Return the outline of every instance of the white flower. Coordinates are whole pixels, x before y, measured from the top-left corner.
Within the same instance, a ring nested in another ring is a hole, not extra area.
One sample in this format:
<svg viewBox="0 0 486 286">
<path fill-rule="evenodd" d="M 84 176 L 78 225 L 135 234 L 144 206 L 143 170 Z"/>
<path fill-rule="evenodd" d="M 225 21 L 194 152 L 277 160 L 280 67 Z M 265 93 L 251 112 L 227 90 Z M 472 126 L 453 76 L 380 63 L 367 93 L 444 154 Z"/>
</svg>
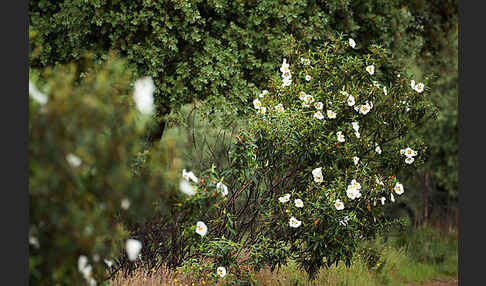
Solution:
<svg viewBox="0 0 486 286">
<path fill-rule="evenodd" d="M 408 148 L 404 149 L 404 154 L 408 157 L 413 157 L 417 155 L 417 152 L 410 148 L 411 147 L 406 147 Z"/>
<path fill-rule="evenodd" d="M 336 114 L 335 112 L 331 110 L 327 110 L 327 115 L 329 119 L 334 119 L 336 118 Z"/>
<path fill-rule="evenodd" d="M 361 105 L 359 111 L 361 114 L 365 115 L 371 110 L 371 106 L 367 103 L 368 104 Z"/>
<path fill-rule="evenodd" d="M 415 89 L 415 80 L 411 80 L 411 88 L 414 89 Z"/>
<path fill-rule="evenodd" d="M 282 78 L 285 80 L 290 80 L 292 75 L 290 71 L 290 70 L 283 73 L 282 74 Z"/>
<path fill-rule="evenodd" d="M 80 166 L 82 162 L 80 158 L 75 155 L 71 153 L 66 156 L 67 163 L 68 162 L 71 166 L 75 167 L 79 167 Z"/>
<path fill-rule="evenodd" d="M 284 196 L 280 197 L 279 198 L 279 202 L 284 203 L 288 202 L 290 199 L 290 194 L 285 194 Z"/>
<path fill-rule="evenodd" d="M 337 199 L 334 204 L 334 205 L 337 210 L 342 210 L 344 209 L 344 205 L 342 201 L 339 199 Z"/>
<path fill-rule="evenodd" d="M 196 225 L 196 230 L 195 230 L 197 234 L 199 234 L 201 237 L 206 235 L 207 233 L 208 228 L 207 227 L 205 223 L 201 221 L 198 221 Z"/>
<path fill-rule="evenodd" d="M 265 114 L 267 109 L 266 107 L 262 106 L 261 108 L 257 110 L 257 113 L 260 114 Z"/>
<path fill-rule="evenodd" d="M 406 163 L 408 164 L 412 164 L 414 162 L 414 158 L 412 157 L 407 157 L 405 160 Z"/>
<path fill-rule="evenodd" d="M 342 135 L 342 131 L 338 131 L 337 133 L 336 131 L 337 139 L 338 141 L 342 143 L 343 142 L 345 142 L 345 138 L 343 134 Z"/>
<path fill-rule="evenodd" d="M 31 95 L 33 99 L 42 105 L 46 104 L 48 101 L 48 99 L 46 95 L 39 91 L 33 83 L 29 80 L 29 95 Z"/>
<path fill-rule="evenodd" d="M 137 240 L 133 239 L 128 239 L 126 242 L 126 250 L 129 260 L 132 261 L 136 260 L 141 250 L 142 246 L 141 242 Z"/>
<path fill-rule="evenodd" d="M 400 74 L 397 74 L 398 79 L 400 76 Z"/>
<path fill-rule="evenodd" d="M 321 102 L 316 102 L 314 105 L 315 108 L 319 110 L 322 110 L 323 108 L 323 103 Z"/>
<path fill-rule="evenodd" d="M 323 182 L 322 167 L 318 167 L 320 168 L 315 168 L 312 172 L 313 178 L 314 176 L 314 180 L 316 183 Z"/>
<path fill-rule="evenodd" d="M 290 227 L 297 228 L 301 225 L 301 221 L 297 220 L 296 218 L 292 216 L 289 221 Z"/>
<path fill-rule="evenodd" d="M 352 185 L 348 185 L 346 192 L 347 196 L 349 199 L 353 200 L 357 198 L 362 195 L 359 193 L 359 189 Z"/>
<path fill-rule="evenodd" d="M 359 128 L 359 123 L 356 121 L 355 121 L 350 124 L 352 124 L 352 128 L 357 132 L 358 132 L 360 127 Z"/>
<path fill-rule="evenodd" d="M 393 193 L 390 193 L 390 198 L 391 202 L 395 202 L 395 199 Z"/>
<path fill-rule="evenodd" d="M 263 90 L 258 96 L 261 98 L 263 98 L 265 95 L 269 93 L 268 90 Z"/>
<path fill-rule="evenodd" d="M 37 237 L 31 235 L 30 237 L 29 235 L 29 244 L 33 245 L 34 247 L 38 249 L 40 246 L 39 241 Z"/>
<path fill-rule="evenodd" d="M 344 217 L 344 218 L 339 221 L 339 223 L 340 225 L 345 226 L 348 224 L 349 217 L 347 216 Z"/>
<path fill-rule="evenodd" d="M 294 202 L 296 207 L 301 208 L 304 206 L 303 201 L 300 199 L 295 199 Z"/>
<path fill-rule="evenodd" d="M 355 133 L 355 136 L 358 138 L 360 138 L 360 134 L 357 130 Z"/>
<path fill-rule="evenodd" d="M 354 110 L 357 112 L 361 111 L 360 110 L 360 106 L 356 105 L 355 107 L 354 105 Z"/>
<path fill-rule="evenodd" d="M 384 205 L 385 203 L 386 199 L 387 198 L 383 197 L 379 200 L 381 200 L 381 204 Z"/>
<path fill-rule="evenodd" d="M 114 263 L 113 262 L 113 261 L 106 259 L 104 259 L 105 264 L 109 267 L 107 268 L 111 268 Z"/>
<path fill-rule="evenodd" d="M 217 190 L 218 190 L 223 194 L 221 195 L 226 196 L 228 193 L 228 188 L 224 183 L 220 182 L 218 182 L 216 186 Z"/>
<path fill-rule="evenodd" d="M 376 176 L 376 181 L 375 179 L 376 184 L 384 186 L 384 184 L 382 180 L 377 177 Z"/>
<path fill-rule="evenodd" d="M 299 98 L 300 100 L 304 100 L 306 98 L 307 94 L 304 92 L 302 90 L 299 94 Z"/>
<path fill-rule="evenodd" d="M 284 78 L 282 84 L 283 87 L 286 87 L 291 85 L 292 81 L 290 78 Z"/>
<path fill-rule="evenodd" d="M 253 102 L 254 108 L 256 109 L 260 109 L 262 105 L 262 103 L 257 99 L 256 98 Z"/>
<path fill-rule="evenodd" d="M 355 104 L 355 100 L 353 96 L 351 95 L 349 95 L 347 99 L 347 102 L 348 106 L 353 106 Z"/>
<path fill-rule="evenodd" d="M 289 66 L 289 64 L 288 64 L 286 59 L 284 58 L 281 66 L 280 71 L 283 73 L 287 71 L 290 71 Z"/>
<path fill-rule="evenodd" d="M 352 38 L 349 38 L 348 41 L 349 41 L 349 45 L 353 48 L 355 48 L 356 43 L 355 42 Z"/>
<path fill-rule="evenodd" d="M 314 118 L 321 120 L 325 117 L 324 116 L 320 111 L 318 111 L 314 113 Z"/>
<path fill-rule="evenodd" d="M 354 164 L 357 165 L 360 159 L 359 157 L 355 156 L 354 155 L 353 160 Z"/>
<path fill-rule="evenodd" d="M 310 81 L 312 77 L 310 75 L 306 75 L 305 78 L 306 81 Z"/>
<path fill-rule="evenodd" d="M 125 198 L 121 201 L 121 205 L 122 209 L 126 210 L 130 207 L 130 203 L 131 204 L 129 199 Z"/>
<path fill-rule="evenodd" d="M 375 70 L 374 65 L 370 65 L 366 67 L 366 71 L 371 75 L 373 75 Z"/>
<path fill-rule="evenodd" d="M 179 186 L 180 190 L 180 191 L 187 195 L 191 196 L 195 195 L 196 192 L 194 187 L 186 180 L 182 180 L 181 178 Z"/>
<path fill-rule="evenodd" d="M 197 177 L 196 177 L 192 171 L 188 172 L 187 173 L 185 169 L 183 169 L 182 174 L 182 175 L 187 181 L 191 180 L 195 183 L 198 183 L 199 182 Z"/>
<path fill-rule="evenodd" d="M 399 195 L 403 194 L 404 190 L 403 185 L 398 182 L 397 182 L 393 189 L 398 195 Z"/>
<path fill-rule="evenodd" d="M 381 154 L 382 152 L 381 148 L 379 147 L 381 146 L 377 146 L 375 147 L 375 151 L 377 154 Z"/>
<path fill-rule="evenodd" d="M 405 153 L 405 149 L 401 149 L 400 152 L 401 155 L 404 155 Z"/>
<path fill-rule="evenodd" d="M 309 65 L 310 63 L 310 59 L 306 59 L 301 57 L 300 60 L 302 61 L 300 62 L 306 65 Z"/>
<path fill-rule="evenodd" d="M 424 89 L 424 84 L 422 83 L 418 83 L 417 86 L 416 84 L 414 89 L 419 93 L 422 93 Z"/>
<path fill-rule="evenodd" d="M 154 101 L 153 94 L 155 87 L 153 81 L 151 77 L 145 77 L 135 81 L 134 88 L 134 93 L 133 97 L 136 104 L 136 106 L 140 113 L 149 115 L 154 112 Z"/>
<path fill-rule="evenodd" d="M 350 184 L 352 186 L 359 190 L 361 189 L 361 187 L 360 183 L 355 180 L 357 179 L 353 179 Z"/>
<path fill-rule="evenodd" d="M 304 106 L 309 107 L 312 102 L 314 102 L 314 97 L 313 99 L 312 95 L 310 95 L 306 94 L 304 97 Z"/>
<path fill-rule="evenodd" d="M 78 269 L 82 274 L 83 272 L 83 271 L 88 265 L 88 258 L 84 255 L 80 255 L 78 258 Z"/>
<path fill-rule="evenodd" d="M 277 104 L 279 105 L 275 106 L 276 111 L 280 113 L 280 112 L 284 112 L 285 110 L 282 104 Z"/>
<path fill-rule="evenodd" d="M 226 271 L 225 267 L 218 267 L 217 270 L 217 274 L 222 278 L 226 275 Z"/>
<path fill-rule="evenodd" d="M 387 90 L 386 86 L 383 87 L 384 95 L 387 95 Z"/>
</svg>

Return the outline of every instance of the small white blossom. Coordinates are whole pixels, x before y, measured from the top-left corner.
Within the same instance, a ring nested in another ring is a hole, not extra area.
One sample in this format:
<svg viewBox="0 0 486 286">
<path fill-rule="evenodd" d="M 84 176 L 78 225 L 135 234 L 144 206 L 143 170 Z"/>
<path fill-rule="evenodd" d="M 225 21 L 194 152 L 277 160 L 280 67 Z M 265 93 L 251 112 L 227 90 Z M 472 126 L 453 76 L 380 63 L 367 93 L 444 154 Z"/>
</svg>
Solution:
<svg viewBox="0 0 486 286">
<path fill-rule="evenodd" d="M 295 199 L 294 202 L 296 207 L 301 208 L 304 206 L 303 201 L 300 199 Z"/>
<path fill-rule="evenodd" d="M 381 200 L 381 204 L 384 205 L 385 203 L 386 199 L 387 198 L 383 197 L 379 200 Z"/>
<path fill-rule="evenodd" d="M 337 199 L 334 204 L 334 205 L 337 210 L 342 210 L 344 209 L 344 205 L 342 201 L 339 199 Z"/>
<path fill-rule="evenodd" d="M 417 155 L 417 152 L 410 148 L 411 147 L 406 147 L 408 148 L 404 149 L 404 154 L 408 157 L 413 157 Z"/>
<path fill-rule="evenodd" d="M 187 195 L 192 196 L 196 194 L 195 188 L 186 180 L 181 179 L 179 185 L 180 191 Z"/>
<path fill-rule="evenodd" d="M 125 198 L 121 201 L 121 205 L 122 209 L 126 210 L 130 207 L 130 203 L 131 204 L 129 199 Z"/>
<path fill-rule="evenodd" d="M 148 115 L 152 114 L 154 111 L 154 102 L 153 93 L 155 89 L 154 83 L 151 77 L 145 77 L 135 81 L 134 86 L 134 93 L 133 97 L 136 104 L 136 106 L 140 113 Z"/>
<path fill-rule="evenodd" d="M 292 81 L 290 78 L 284 78 L 282 83 L 282 87 L 286 87 L 291 85 Z"/>
<path fill-rule="evenodd" d="M 262 105 L 263 104 L 259 101 L 261 100 L 255 99 L 253 102 L 254 108 L 256 109 L 260 109 Z"/>
<path fill-rule="evenodd" d="M 384 186 L 384 184 L 382 180 L 377 177 L 376 176 L 376 181 L 375 179 L 376 184 Z"/>
<path fill-rule="evenodd" d="M 281 203 L 285 203 L 289 201 L 290 199 L 290 194 L 285 194 L 284 196 L 280 197 L 279 198 L 279 202 Z"/>
<path fill-rule="evenodd" d="M 424 89 L 424 85 L 423 83 L 420 83 L 416 84 L 414 89 L 419 93 L 422 93 Z"/>
<path fill-rule="evenodd" d="M 199 181 L 198 179 L 192 171 L 188 172 L 187 173 L 185 169 L 184 170 L 183 168 L 182 175 L 187 181 L 191 180 L 195 183 L 198 183 Z"/>
<path fill-rule="evenodd" d="M 301 225 L 301 221 L 297 220 L 296 218 L 292 216 L 289 221 L 290 227 L 297 228 Z"/>
<path fill-rule="evenodd" d="M 283 73 L 289 71 L 290 71 L 289 66 L 289 64 L 288 64 L 286 59 L 284 57 L 280 70 Z"/>
<path fill-rule="evenodd" d="M 357 198 L 361 195 L 359 191 L 359 189 L 352 185 L 348 185 L 346 192 L 347 197 L 352 200 L 356 199 Z"/>
<path fill-rule="evenodd" d="M 391 202 L 395 202 L 395 199 L 393 193 L 390 193 L 390 198 Z"/>
<path fill-rule="evenodd" d="M 381 148 L 379 148 L 381 147 L 377 145 L 375 148 L 375 152 L 378 154 L 381 154 L 382 152 Z"/>
<path fill-rule="evenodd" d="M 336 118 L 336 114 L 335 112 L 331 110 L 327 110 L 327 115 L 329 119 L 334 119 Z"/>
<path fill-rule="evenodd" d="M 356 137 L 359 138 L 360 138 L 360 132 L 356 131 L 355 134 Z"/>
<path fill-rule="evenodd" d="M 310 65 L 310 59 L 306 59 L 301 57 L 301 59 L 300 57 L 301 63 L 302 63 L 306 65 Z"/>
<path fill-rule="evenodd" d="M 140 241 L 133 239 L 128 239 L 126 242 L 126 249 L 127 255 L 130 261 L 132 261 L 136 260 L 142 248 L 142 245 Z"/>
<path fill-rule="evenodd" d="M 356 131 L 354 132 L 358 132 L 360 127 L 358 122 L 356 121 L 355 121 L 350 124 L 352 124 L 352 128 Z"/>
<path fill-rule="evenodd" d="M 207 233 L 208 228 L 207 227 L 205 223 L 201 221 L 198 221 L 196 225 L 196 233 L 200 235 L 201 237 L 206 235 Z"/>
<path fill-rule="evenodd" d="M 45 105 L 48 101 L 48 97 L 37 89 L 35 85 L 29 80 L 29 93 L 35 101 L 42 105 Z"/>
<path fill-rule="evenodd" d="M 342 143 L 343 142 L 345 142 L 345 137 L 342 133 L 342 131 L 338 131 L 337 133 L 336 131 L 337 139 L 338 141 Z"/>
<path fill-rule="evenodd" d="M 107 268 L 111 268 L 113 266 L 114 262 L 112 260 L 104 259 L 105 264 L 109 267 Z"/>
<path fill-rule="evenodd" d="M 407 157 L 405 160 L 406 163 L 408 164 L 412 164 L 414 162 L 414 158 L 412 157 Z"/>
<path fill-rule="evenodd" d="M 399 195 L 403 194 L 404 190 L 403 185 L 398 182 L 397 182 L 393 189 L 395 192 L 396 193 Z"/>
<path fill-rule="evenodd" d="M 375 70 L 375 69 L 374 65 L 370 65 L 366 67 L 366 71 L 371 75 L 373 75 Z"/>
<path fill-rule="evenodd" d="M 387 87 L 385 86 L 383 88 L 384 94 L 386 97 L 387 93 Z"/>
<path fill-rule="evenodd" d="M 29 235 L 29 244 L 33 245 L 34 247 L 38 249 L 40 246 L 39 241 L 37 237 L 31 235 L 30 237 Z"/>
<path fill-rule="evenodd" d="M 307 94 L 304 92 L 302 90 L 299 94 L 299 98 L 300 100 L 304 100 L 306 98 Z"/>
<path fill-rule="evenodd" d="M 261 98 L 263 98 L 265 95 L 269 93 L 268 90 L 263 90 L 258 96 Z"/>
<path fill-rule="evenodd" d="M 219 190 L 223 196 L 226 196 L 228 193 L 228 188 L 224 183 L 220 182 L 218 182 L 216 186 L 217 190 Z"/>
<path fill-rule="evenodd" d="M 75 167 L 79 167 L 80 166 L 82 162 L 80 158 L 77 156 L 71 153 L 66 156 L 67 163 L 68 162 L 71 166 Z"/>
<path fill-rule="evenodd" d="M 305 80 L 309 82 L 312 78 L 310 75 L 306 75 L 305 78 Z"/>
<path fill-rule="evenodd" d="M 348 106 L 353 106 L 355 104 L 355 100 L 353 96 L 351 95 L 349 95 L 347 99 L 347 102 Z"/>
<path fill-rule="evenodd" d="M 360 159 L 359 157 L 355 156 L 354 155 L 353 160 L 354 164 L 357 165 Z"/>
<path fill-rule="evenodd" d="M 276 111 L 280 113 L 285 111 L 285 110 L 282 104 L 277 104 L 279 105 L 275 106 Z"/>
<path fill-rule="evenodd" d="M 218 267 L 217 270 L 217 274 L 222 278 L 226 275 L 226 271 L 225 267 Z"/>
<path fill-rule="evenodd" d="M 353 48 L 355 48 L 356 43 L 355 42 L 352 38 L 350 38 L 348 39 L 349 45 Z"/>
<path fill-rule="evenodd" d="M 372 108 L 370 104 L 369 103 L 365 103 L 367 104 L 361 105 L 359 110 L 361 114 L 366 115 L 371 109 Z"/>
<path fill-rule="evenodd" d="M 323 103 L 321 102 L 316 102 L 314 105 L 315 108 L 319 110 L 322 110 L 323 108 Z"/>
<path fill-rule="evenodd" d="M 415 90 L 415 84 L 416 86 L 415 81 L 415 80 L 411 80 L 411 88 Z"/>
<path fill-rule="evenodd" d="M 314 118 L 321 120 L 325 117 L 324 116 L 320 111 L 318 111 L 314 113 Z"/>
<path fill-rule="evenodd" d="M 313 178 L 314 176 L 314 181 L 317 183 L 323 182 L 322 167 L 318 167 L 320 168 L 315 168 L 312 172 Z"/>
</svg>

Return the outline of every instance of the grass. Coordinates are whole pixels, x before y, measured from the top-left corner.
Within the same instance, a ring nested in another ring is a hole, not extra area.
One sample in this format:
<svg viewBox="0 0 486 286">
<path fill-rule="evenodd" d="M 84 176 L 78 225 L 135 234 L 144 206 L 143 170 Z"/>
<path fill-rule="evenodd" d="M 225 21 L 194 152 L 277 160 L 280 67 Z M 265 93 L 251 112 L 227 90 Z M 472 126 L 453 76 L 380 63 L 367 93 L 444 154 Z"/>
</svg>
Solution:
<svg viewBox="0 0 486 286">
<path fill-rule="evenodd" d="M 458 240 L 457 231 L 440 232 L 432 227 L 422 227 L 409 233 L 399 233 L 390 236 L 386 239 L 380 238 L 370 242 L 363 243 L 361 249 L 354 257 L 350 268 L 342 264 L 321 270 L 314 281 L 308 281 L 306 273 L 298 268 L 296 264 L 291 262 L 286 266 L 272 272 L 266 269 L 254 274 L 259 285 L 274 286 L 297 286 L 318 285 L 341 286 L 366 286 L 389 285 L 397 286 L 404 285 L 415 285 L 436 279 L 456 280 L 458 271 L 458 259 L 457 254 Z M 123 278 L 121 275 L 112 280 L 112 286 L 133 285 L 210 285 L 202 278 L 190 277 L 179 272 L 169 272 L 165 270 L 160 270 L 152 273 L 141 271 L 128 278 Z"/>
</svg>

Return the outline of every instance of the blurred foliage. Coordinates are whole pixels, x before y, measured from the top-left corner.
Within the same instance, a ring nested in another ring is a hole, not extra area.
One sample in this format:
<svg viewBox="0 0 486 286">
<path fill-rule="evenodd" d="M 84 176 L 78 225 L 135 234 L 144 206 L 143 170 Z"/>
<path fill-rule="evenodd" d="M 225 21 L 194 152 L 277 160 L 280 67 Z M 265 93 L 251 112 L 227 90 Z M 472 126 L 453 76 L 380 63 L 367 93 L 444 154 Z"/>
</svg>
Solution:
<svg viewBox="0 0 486 286">
<path fill-rule="evenodd" d="M 81 283 L 82 277 L 77 268 L 78 258 L 82 255 L 86 256 L 93 268 L 93 277 L 100 281 L 107 274 L 104 259 L 112 260 L 124 251 L 124 239 L 130 235 L 126 227 L 119 222 L 125 217 L 124 224 L 136 223 L 151 215 L 154 209 L 165 210 L 165 202 L 170 202 L 172 188 L 166 176 L 171 172 L 166 163 L 169 159 L 161 149 L 154 148 L 150 153 L 141 153 L 144 144 L 141 135 L 149 118 L 145 118 L 137 112 L 131 96 L 131 74 L 124 62 L 111 57 L 104 65 L 96 65 L 87 58 L 85 64 L 91 66 L 91 71 L 78 80 L 74 64 L 45 69 L 40 72 L 31 71 L 31 80 L 48 97 L 48 103 L 40 104 L 34 100 L 29 101 L 29 206 L 30 221 L 29 225 L 30 239 L 30 283 L 37 285 L 72 285 Z M 128 202 L 129 207 L 122 208 L 122 201 Z"/>
</svg>

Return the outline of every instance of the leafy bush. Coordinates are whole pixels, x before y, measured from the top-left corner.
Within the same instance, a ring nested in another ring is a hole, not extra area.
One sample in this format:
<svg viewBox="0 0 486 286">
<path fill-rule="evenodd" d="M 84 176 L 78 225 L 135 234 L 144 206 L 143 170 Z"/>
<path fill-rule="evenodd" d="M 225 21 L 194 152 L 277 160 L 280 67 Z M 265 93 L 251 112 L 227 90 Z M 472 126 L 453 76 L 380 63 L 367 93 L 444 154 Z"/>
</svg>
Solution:
<svg viewBox="0 0 486 286">
<path fill-rule="evenodd" d="M 171 197 L 180 193 L 165 175 L 170 171 L 164 163 L 169 159 L 160 150 L 154 149 L 156 163 L 143 152 L 143 141 L 141 137 L 148 119 L 137 112 L 132 100 L 131 87 L 132 77 L 124 62 L 111 57 L 102 65 L 96 65 L 87 58 L 86 63 L 92 71 L 85 74 L 81 80 L 77 80 L 77 70 L 74 64 L 44 70 L 40 73 L 32 70 L 29 109 L 29 177 L 30 283 L 37 285 L 77 285 L 86 279 L 102 280 L 106 275 L 105 259 L 112 261 L 121 253 L 125 256 L 125 241 L 130 235 L 126 226 L 142 221 L 156 209 L 164 210 Z M 78 262 L 86 268 L 85 277 L 78 270 Z M 164 192 L 156 192 L 162 188 Z"/>
<path fill-rule="evenodd" d="M 30 67 L 40 67 L 79 60 L 88 50 L 101 58 L 105 57 L 108 50 L 116 50 L 135 66 L 138 77 L 152 76 L 156 86 L 156 102 L 159 115 L 166 115 L 177 110 L 181 104 L 203 100 L 208 102 L 207 113 L 212 115 L 215 110 L 223 110 L 227 116 L 242 115 L 238 108 L 248 104 L 255 89 L 265 87 L 269 75 L 284 53 L 283 47 L 289 35 L 293 35 L 309 48 L 313 48 L 341 32 L 351 34 L 358 42 L 357 50 L 366 53 L 366 47 L 373 43 L 383 43 L 395 53 L 401 61 L 411 56 L 421 46 L 420 27 L 403 2 L 398 0 L 362 1 L 295 1 L 285 2 L 272 0 L 252 1 L 191 0 L 163 1 L 146 0 L 140 1 L 108 1 L 104 0 L 88 1 L 58 1 L 37 0 L 29 2 L 30 58 Z M 158 130 L 158 138 L 163 134 Z"/>
</svg>

